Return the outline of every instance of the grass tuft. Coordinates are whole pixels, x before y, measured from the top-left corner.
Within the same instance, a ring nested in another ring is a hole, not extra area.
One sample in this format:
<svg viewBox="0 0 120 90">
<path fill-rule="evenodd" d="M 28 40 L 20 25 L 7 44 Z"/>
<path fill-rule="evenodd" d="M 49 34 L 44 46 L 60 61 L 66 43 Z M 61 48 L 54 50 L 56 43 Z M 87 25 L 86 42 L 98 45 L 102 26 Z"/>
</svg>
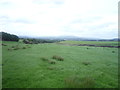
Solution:
<svg viewBox="0 0 120 90">
<path fill-rule="evenodd" d="M 48 60 L 49 63 L 52 64 L 56 64 L 56 62 L 52 60 Z"/>
<path fill-rule="evenodd" d="M 21 48 L 24 49 L 26 49 L 26 47 Z"/>
<path fill-rule="evenodd" d="M 2 46 L 8 46 L 6 44 L 2 44 Z"/>
<path fill-rule="evenodd" d="M 55 55 L 51 58 L 54 59 L 55 59 L 59 61 L 64 61 L 64 58 L 60 56 Z"/>
<path fill-rule="evenodd" d="M 48 70 L 54 70 L 56 68 L 52 67 L 47 67 Z"/>
<path fill-rule="evenodd" d="M 48 61 L 48 59 L 44 57 L 41 57 L 41 60 L 46 61 Z"/>
<path fill-rule="evenodd" d="M 115 51 L 112 51 L 112 53 L 115 53 Z"/>
<path fill-rule="evenodd" d="M 65 84 L 67 88 L 94 88 L 95 86 L 95 80 L 93 78 L 89 77 L 80 78 L 76 76 L 71 76 L 73 77 L 67 77 L 69 78 L 65 79 Z"/>
<path fill-rule="evenodd" d="M 82 64 L 86 65 L 90 65 L 92 63 L 88 62 L 82 62 Z"/>
</svg>

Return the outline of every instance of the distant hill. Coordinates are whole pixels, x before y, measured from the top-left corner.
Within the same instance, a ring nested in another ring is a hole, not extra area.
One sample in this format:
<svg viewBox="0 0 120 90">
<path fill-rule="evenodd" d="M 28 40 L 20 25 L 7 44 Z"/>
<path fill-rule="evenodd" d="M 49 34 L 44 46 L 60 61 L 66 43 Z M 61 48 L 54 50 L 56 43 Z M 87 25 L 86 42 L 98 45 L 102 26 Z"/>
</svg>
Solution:
<svg viewBox="0 0 120 90">
<path fill-rule="evenodd" d="M 92 38 L 86 38 L 74 36 L 51 36 L 37 37 L 30 37 L 24 36 L 20 36 L 20 38 L 32 38 L 41 39 L 54 40 L 68 40 L 81 41 L 118 41 L 119 40 L 120 42 L 120 39 L 116 38 L 112 39 L 106 39 Z"/>
</svg>

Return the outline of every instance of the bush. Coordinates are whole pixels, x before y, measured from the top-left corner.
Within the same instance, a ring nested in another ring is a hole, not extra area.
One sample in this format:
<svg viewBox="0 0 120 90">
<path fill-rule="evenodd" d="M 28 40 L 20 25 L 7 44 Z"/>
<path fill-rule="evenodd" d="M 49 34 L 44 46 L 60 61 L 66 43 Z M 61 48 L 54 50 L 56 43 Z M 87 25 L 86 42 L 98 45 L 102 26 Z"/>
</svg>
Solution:
<svg viewBox="0 0 120 90">
<path fill-rule="evenodd" d="M 64 58 L 63 58 L 59 56 L 54 55 L 52 58 L 53 59 L 55 59 L 59 61 L 64 61 Z"/>
<path fill-rule="evenodd" d="M 71 76 L 73 77 L 67 77 L 69 78 L 65 79 L 65 84 L 67 88 L 94 88 L 95 86 L 95 82 L 93 78 L 89 77 L 80 78 L 76 76 Z"/>
</svg>

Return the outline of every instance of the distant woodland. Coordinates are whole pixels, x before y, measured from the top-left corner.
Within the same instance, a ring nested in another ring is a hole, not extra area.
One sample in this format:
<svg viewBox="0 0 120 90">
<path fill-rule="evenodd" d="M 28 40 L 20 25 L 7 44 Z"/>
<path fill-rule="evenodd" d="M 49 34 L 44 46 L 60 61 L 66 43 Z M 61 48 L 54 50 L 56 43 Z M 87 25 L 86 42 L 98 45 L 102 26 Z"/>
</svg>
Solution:
<svg viewBox="0 0 120 90">
<path fill-rule="evenodd" d="M 14 41 L 18 42 L 19 41 L 19 37 L 17 35 L 11 34 L 4 32 L 0 32 L 0 39 L 3 41 Z"/>
</svg>

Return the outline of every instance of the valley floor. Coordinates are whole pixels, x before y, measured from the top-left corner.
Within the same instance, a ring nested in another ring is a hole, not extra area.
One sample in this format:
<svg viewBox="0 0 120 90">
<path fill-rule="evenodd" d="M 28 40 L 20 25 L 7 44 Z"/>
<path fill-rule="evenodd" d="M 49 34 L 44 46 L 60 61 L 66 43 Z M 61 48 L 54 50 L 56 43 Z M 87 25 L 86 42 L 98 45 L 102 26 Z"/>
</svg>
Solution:
<svg viewBox="0 0 120 90">
<path fill-rule="evenodd" d="M 4 88 L 117 88 L 118 86 L 118 48 L 99 47 L 79 46 L 60 45 L 55 43 L 35 44 L 29 45 L 21 43 L 13 42 L 2 42 L 7 46 L 2 46 L 2 65 L 1 63 L 2 69 L 2 81 L 3 79 L 2 86 Z M 53 56 L 57 56 L 63 58 L 63 60 L 61 61 L 57 59 L 54 59 Z M 56 63 L 51 63 L 51 62 L 55 62 Z"/>
</svg>

